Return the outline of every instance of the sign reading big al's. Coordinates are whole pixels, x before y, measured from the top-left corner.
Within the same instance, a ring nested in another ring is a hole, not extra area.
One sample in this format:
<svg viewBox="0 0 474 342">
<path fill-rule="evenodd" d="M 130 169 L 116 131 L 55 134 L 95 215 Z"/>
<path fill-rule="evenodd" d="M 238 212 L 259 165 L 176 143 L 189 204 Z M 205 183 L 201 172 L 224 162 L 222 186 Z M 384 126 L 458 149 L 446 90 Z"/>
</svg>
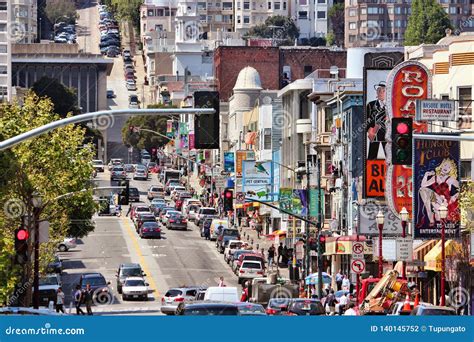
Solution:
<svg viewBox="0 0 474 342">
<path fill-rule="evenodd" d="M 414 61 L 406 61 L 396 66 L 390 73 L 387 80 L 387 114 L 389 119 L 403 117 L 415 117 L 417 100 L 421 100 L 431 98 L 431 75 L 429 70 L 421 63 Z M 399 216 L 400 212 L 404 206 L 410 214 L 410 219 L 412 215 L 412 166 L 392 165 L 391 146 L 391 123 L 387 125 L 386 136 L 387 143 L 386 154 L 387 169 L 386 180 L 386 191 L 385 196 L 389 207 L 395 215 Z M 421 133 L 427 131 L 427 124 L 422 122 L 413 122 L 413 133 Z"/>
</svg>

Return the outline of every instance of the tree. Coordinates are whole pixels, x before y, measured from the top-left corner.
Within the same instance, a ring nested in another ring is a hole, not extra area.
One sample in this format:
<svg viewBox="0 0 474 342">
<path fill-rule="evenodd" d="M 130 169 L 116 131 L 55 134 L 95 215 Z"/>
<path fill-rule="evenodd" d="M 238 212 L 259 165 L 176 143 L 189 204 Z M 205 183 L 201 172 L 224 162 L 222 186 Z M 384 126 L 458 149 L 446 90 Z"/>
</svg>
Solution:
<svg viewBox="0 0 474 342">
<path fill-rule="evenodd" d="M 336 3 L 329 9 L 328 13 L 328 17 L 330 21 L 330 25 L 332 34 L 334 39 L 331 45 L 335 44 L 336 45 L 342 47 L 344 44 L 344 28 L 345 30 L 344 21 L 345 21 L 344 16 L 344 3 Z"/>
<path fill-rule="evenodd" d="M 44 10 L 46 15 L 50 21 L 54 24 L 62 20 L 59 19 L 65 18 L 63 21 L 71 24 L 74 24 L 77 18 L 77 13 L 74 1 L 70 0 L 48 0 Z"/>
<path fill-rule="evenodd" d="M 324 46 L 326 46 L 326 39 L 323 37 L 311 37 L 309 40 L 309 45 L 313 47 Z"/>
<path fill-rule="evenodd" d="M 289 17 L 276 15 L 276 16 L 268 17 L 263 24 L 254 26 L 250 28 L 249 32 L 244 36 L 247 38 L 255 37 L 262 38 L 270 38 L 275 40 L 278 45 L 293 45 L 295 39 L 299 38 L 299 30 L 294 21 L 294 20 Z"/>
<path fill-rule="evenodd" d="M 83 148 L 85 130 L 79 126 L 68 125 L 16 145 L 0 156 L 0 160 L 13 162 L 8 173 L 3 178 L 4 186 L 0 187 L 0 205 L 4 210 L 0 210 L 0 277 L 3 284 L 8 284 L 8 291 L 0 290 L 0 302 L 6 302 L 13 288 L 9 284 L 24 284 L 29 290 L 24 296 L 28 304 L 31 297 L 31 276 L 31 263 L 24 270 L 18 266 L 12 266 L 11 261 L 14 229 L 21 224 L 20 215 L 29 215 L 33 210 L 31 198 L 35 192 L 41 193 L 43 200 L 43 205 L 40 209 L 39 219 L 50 221 L 50 242 L 41 245 L 40 254 L 41 265 L 45 266 L 53 257 L 58 242 L 71 233 L 71 225 L 78 216 L 83 226 L 73 228 L 81 231 L 84 236 L 91 228 L 90 220 L 94 212 L 95 204 L 90 190 L 61 200 L 57 197 L 69 193 L 73 193 L 89 188 L 92 169 L 91 161 L 93 157 L 92 146 Z M 0 115 L 0 139 L 7 139 L 59 119 L 59 115 L 54 113 L 51 99 L 41 98 L 32 92 L 26 96 L 22 107 L 16 103 L 2 105 Z"/>
<path fill-rule="evenodd" d="M 413 0 L 411 6 L 411 14 L 409 17 L 407 28 L 405 32 L 405 45 L 407 46 L 425 44 L 436 44 L 439 40 L 445 36 L 446 29 L 453 29 L 448 14 L 443 9 L 441 5 L 435 0 Z"/>
<path fill-rule="evenodd" d="M 143 0 L 108 0 L 112 8 L 119 19 L 126 19 L 131 20 L 135 28 L 139 31 L 140 29 L 140 8 L 143 3 Z"/>
<path fill-rule="evenodd" d="M 74 88 L 69 88 L 64 85 L 56 79 L 46 76 L 42 76 L 38 81 L 34 83 L 32 89 L 38 96 L 42 97 L 46 96 L 46 97 L 50 98 L 54 106 L 54 111 L 62 117 L 64 118 L 69 113 L 77 114 L 79 111 L 77 104 L 77 97 Z"/>
</svg>

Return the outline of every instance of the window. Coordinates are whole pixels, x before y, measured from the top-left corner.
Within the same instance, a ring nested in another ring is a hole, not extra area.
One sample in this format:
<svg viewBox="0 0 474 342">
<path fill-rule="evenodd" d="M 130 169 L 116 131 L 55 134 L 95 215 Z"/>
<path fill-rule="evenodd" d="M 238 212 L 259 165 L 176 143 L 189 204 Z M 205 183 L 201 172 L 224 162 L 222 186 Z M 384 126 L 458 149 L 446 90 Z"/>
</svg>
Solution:
<svg viewBox="0 0 474 342">
<path fill-rule="evenodd" d="M 326 219 L 330 219 L 332 218 L 331 207 L 331 200 L 329 195 L 327 199 L 326 200 L 326 195 L 325 193 L 324 200 L 324 218 Z"/>
<path fill-rule="evenodd" d="M 213 16 L 212 15 L 208 15 L 207 18 L 208 22 L 212 22 L 213 20 Z"/>
<path fill-rule="evenodd" d="M 216 8 L 220 8 L 221 6 L 222 5 L 218 2 L 216 2 L 215 5 Z"/>
<path fill-rule="evenodd" d="M 243 19 L 243 23 L 245 24 L 249 24 L 250 22 L 250 17 L 248 16 L 244 16 Z"/>
<path fill-rule="evenodd" d="M 472 120 L 472 87 L 464 87 L 458 88 L 459 110 L 459 114 L 458 125 L 460 129 L 470 129 Z"/>
<path fill-rule="evenodd" d="M 367 14 L 367 9 L 365 8 L 361 8 L 361 15 L 363 15 Z"/>
<path fill-rule="evenodd" d="M 349 35 L 349 42 L 355 42 L 356 40 L 356 36 L 354 35 Z"/>
<path fill-rule="evenodd" d="M 367 22 L 365 21 L 361 21 L 360 23 L 360 27 L 363 28 L 367 27 Z"/>
<path fill-rule="evenodd" d="M 326 175 L 331 175 L 332 168 L 331 151 L 324 151 L 324 166 L 325 164 L 324 173 Z"/>
<path fill-rule="evenodd" d="M 467 161 L 461 161 L 461 167 L 460 178 L 463 179 L 471 179 L 471 166 L 472 162 L 469 160 Z"/>
<path fill-rule="evenodd" d="M 330 108 L 326 107 L 324 111 L 325 115 L 325 121 L 324 128 L 324 132 L 331 132 L 332 128 L 332 124 L 333 118 Z M 348 36 L 350 37 L 354 37 L 354 41 L 355 40 L 355 36 Z"/>
<path fill-rule="evenodd" d="M 349 12 L 349 16 L 352 17 L 356 16 L 356 10 L 354 9 L 350 9 Z"/>
<path fill-rule="evenodd" d="M 263 148 L 263 149 L 270 150 L 272 147 L 272 139 L 271 128 L 265 128 L 264 131 Z"/>
<path fill-rule="evenodd" d="M 378 14 L 378 8 L 376 7 L 368 7 L 367 12 L 369 14 Z"/>
<path fill-rule="evenodd" d="M 7 45 L 3 44 L 0 44 L 0 53 L 5 53 L 9 52 L 7 50 Z"/>
<path fill-rule="evenodd" d="M 283 10 L 286 10 L 287 8 L 287 4 L 285 0 L 283 3 Z"/>
<path fill-rule="evenodd" d="M 240 24 L 241 22 L 241 16 L 238 15 L 237 18 L 237 23 Z"/>
<path fill-rule="evenodd" d="M 198 2 L 198 10 L 205 10 L 206 8 L 206 2 Z"/>
<path fill-rule="evenodd" d="M 298 14 L 298 18 L 301 19 L 307 19 L 307 11 L 299 11 Z"/>
<path fill-rule="evenodd" d="M 320 4 L 325 4 L 326 2 L 326 0 L 318 0 L 317 3 Z"/>
<path fill-rule="evenodd" d="M 0 11 L 7 11 L 7 2 L 3 1 L 1 2 L 0 3 Z"/>
<path fill-rule="evenodd" d="M 149 9 L 147 12 L 147 16 L 151 17 L 155 15 L 154 10 L 153 9 Z"/>
<path fill-rule="evenodd" d="M 389 14 L 393 14 L 394 12 L 394 8 L 392 7 L 390 7 L 387 9 L 388 13 Z"/>
<path fill-rule="evenodd" d="M 244 1 L 243 5 L 243 9 L 245 10 L 249 10 L 250 8 L 250 2 L 248 1 Z"/>
<path fill-rule="evenodd" d="M 233 3 L 231 2 L 223 2 L 222 5 L 223 10 L 232 10 L 233 6 L 232 7 Z"/>
<path fill-rule="evenodd" d="M 281 3 L 279 2 L 275 2 L 274 5 L 274 10 L 280 10 L 281 8 Z"/>
<path fill-rule="evenodd" d="M 457 12 L 457 8 L 453 6 L 449 6 L 451 7 L 449 8 L 450 14 L 456 14 Z"/>
<path fill-rule="evenodd" d="M 300 5 L 307 5 L 308 4 L 307 0 L 301 0 L 299 1 Z"/>
<path fill-rule="evenodd" d="M 354 30 L 357 28 L 357 23 L 355 22 L 350 22 L 349 25 L 349 29 Z"/>
<path fill-rule="evenodd" d="M 389 20 L 387 22 L 387 27 L 390 28 L 393 26 L 393 21 Z"/>
<path fill-rule="evenodd" d="M 401 7 L 395 7 L 395 8 L 394 11 L 395 9 L 395 14 L 401 14 Z"/>
<path fill-rule="evenodd" d="M 305 77 L 312 73 L 313 71 L 313 66 L 309 65 L 305 65 L 304 68 L 304 77 Z"/>
<path fill-rule="evenodd" d="M 205 15 L 200 15 L 200 21 L 202 22 L 206 22 L 206 15 L 204 14 Z"/>
<path fill-rule="evenodd" d="M 222 15 L 215 15 L 215 22 L 222 22 Z"/>
<path fill-rule="evenodd" d="M 5 65 L 0 65 L 0 74 L 7 74 L 7 66 Z"/>
<path fill-rule="evenodd" d="M 317 19 L 326 19 L 326 12 L 324 11 L 317 11 Z"/>
<path fill-rule="evenodd" d="M 0 25 L 0 32 L 5 32 L 7 28 L 7 24 L 3 23 L 1 24 Z"/>
<path fill-rule="evenodd" d="M 272 8 L 272 4 L 269 0 L 268 5 L 268 9 L 271 10 Z"/>
<path fill-rule="evenodd" d="M 237 1 L 237 10 L 241 10 L 241 2 L 239 1 Z"/>
</svg>

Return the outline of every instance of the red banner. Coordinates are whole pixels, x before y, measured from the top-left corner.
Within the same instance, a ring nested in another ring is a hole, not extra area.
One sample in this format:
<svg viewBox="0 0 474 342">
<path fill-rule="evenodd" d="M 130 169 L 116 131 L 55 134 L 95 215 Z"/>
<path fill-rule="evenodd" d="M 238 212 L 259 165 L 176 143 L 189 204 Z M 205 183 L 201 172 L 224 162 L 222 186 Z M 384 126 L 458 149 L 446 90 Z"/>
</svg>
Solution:
<svg viewBox="0 0 474 342">
<path fill-rule="evenodd" d="M 421 63 L 414 61 L 407 61 L 400 64 L 392 70 L 388 77 L 387 92 L 387 113 L 390 119 L 401 117 L 415 117 L 416 105 L 417 100 L 427 99 L 431 98 L 431 75 L 429 70 Z M 391 165 L 391 125 L 387 125 L 386 140 L 388 141 L 387 156 L 386 160 L 388 167 L 387 171 L 386 192 L 385 196 L 389 207 L 395 215 L 399 216 L 400 211 L 405 207 L 412 218 L 412 170 L 411 166 Z M 420 122 L 413 122 L 413 133 L 427 132 L 427 124 Z"/>
<path fill-rule="evenodd" d="M 383 197 L 385 193 L 385 185 L 386 169 L 386 165 L 385 160 L 366 160 L 366 167 L 367 169 L 366 174 L 366 190 L 365 192 L 367 197 Z"/>
</svg>

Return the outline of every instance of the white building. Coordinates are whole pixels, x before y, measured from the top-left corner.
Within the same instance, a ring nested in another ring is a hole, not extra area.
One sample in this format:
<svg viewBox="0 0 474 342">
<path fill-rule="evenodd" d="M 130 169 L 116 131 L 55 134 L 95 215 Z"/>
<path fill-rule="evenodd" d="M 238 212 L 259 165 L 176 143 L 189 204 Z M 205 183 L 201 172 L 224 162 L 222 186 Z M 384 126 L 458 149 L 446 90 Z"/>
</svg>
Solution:
<svg viewBox="0 0 474 342">
<path fill-rule="evenodd" d="M 147 33 L 156 31 L 157 32 L 173 32 L 175 23 L 174 20 L 177 8 L 177 0 L 145 0 L 140 9 L 140 28 L 142 42 Z"/>
<path fill-rule="evenodd" d="M 0 1 L 0 102 L 7 101 L 11 100 L 11 38 L 9 33 L 9 29 L 11 26 L 11 12 L 9 6 L 9 1 Z"/>
<path fill-rule="evenodd" d="M 12 37 L 12 40 L 16 43 L 33 43 L 36 41 L 38 32 L 37 25 L 37 0 L 10 0 L 11 8 L 10 8 L 12 24 L 10 27 L 9 31 Z"/>
<path fill-rule="evenodd" d="M 268 17 L 277 15 L 288 16 L 290 7 L 290 0 L 258 0 L 254 1 L 240 0 L 235 0 L 234 3 L 235 8 L 234 29 L 237 32 L 244 34 L 253 26 L 263 24 Z"/>
</svg>

